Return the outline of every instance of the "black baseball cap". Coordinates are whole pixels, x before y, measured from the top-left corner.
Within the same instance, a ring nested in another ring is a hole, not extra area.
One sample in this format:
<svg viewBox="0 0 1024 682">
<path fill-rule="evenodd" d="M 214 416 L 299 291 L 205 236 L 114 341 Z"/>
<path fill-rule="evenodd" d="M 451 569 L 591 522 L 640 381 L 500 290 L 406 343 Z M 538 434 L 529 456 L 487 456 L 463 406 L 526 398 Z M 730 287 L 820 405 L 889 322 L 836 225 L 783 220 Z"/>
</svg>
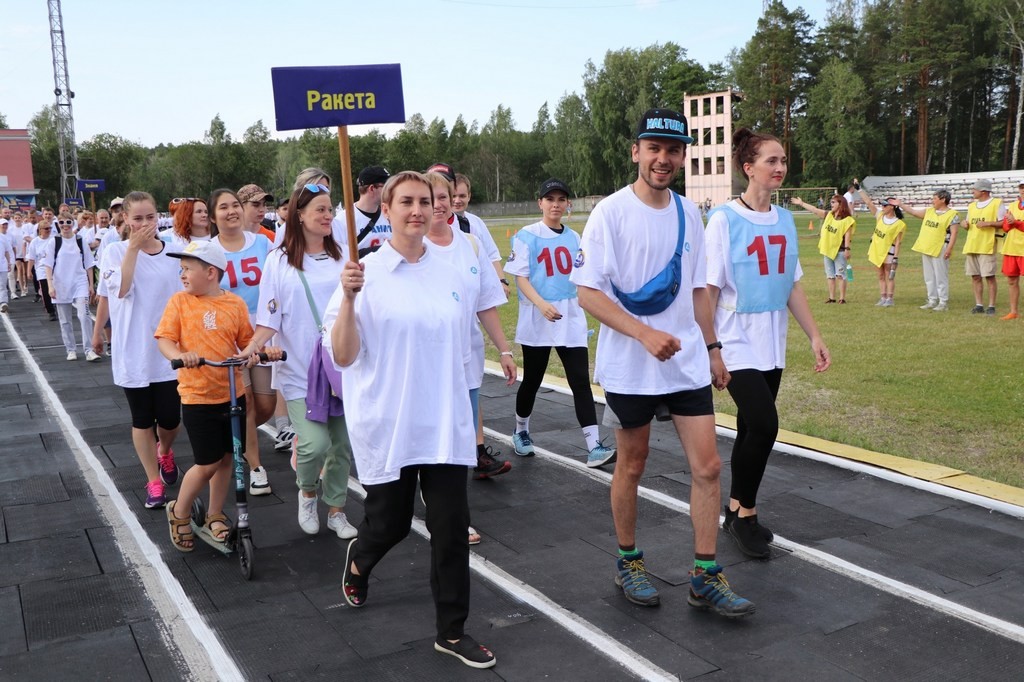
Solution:
<svg viewBox="0 0 1024 682">
<path fill-rule="evenodd" d="M 365 187 L 380 183 L 384 183 L 390 178 L 390 174 L 388 170 L 382 166 L 369 166 L 364 168 L 359 172 L 357 180 L 358 185 Z"/>
<path fill-rule="evenodd" d="M 689 130 L 687 120 L 683 114 L 669 109 L 657 108 L 646 111 L 638 123 L 636 135 L 637 140 L 656 137 L 668 138 L 683 142 L 685 144 L 693 144 L 693 139 L 689 134 Z"/>
<path fill-rule="evenodd" d="M 456 174 L 452 166 L 446 163 L 440 162 L 432 165 L 426 169 L 425 173 L 429 173 L 433 172 L 438 173 L 447 178 L 450 182 L 455 183 L 456 181 Z"/>
<path fill-rule="evenodd" d="M 567 197 L 571 195 L 569 188 L 564 182 L 556 178 L 550 178 L 541 184 L 538 193 L 538 197 L 542 198 L 555 191 L 562 191 Z"/>
</svg>

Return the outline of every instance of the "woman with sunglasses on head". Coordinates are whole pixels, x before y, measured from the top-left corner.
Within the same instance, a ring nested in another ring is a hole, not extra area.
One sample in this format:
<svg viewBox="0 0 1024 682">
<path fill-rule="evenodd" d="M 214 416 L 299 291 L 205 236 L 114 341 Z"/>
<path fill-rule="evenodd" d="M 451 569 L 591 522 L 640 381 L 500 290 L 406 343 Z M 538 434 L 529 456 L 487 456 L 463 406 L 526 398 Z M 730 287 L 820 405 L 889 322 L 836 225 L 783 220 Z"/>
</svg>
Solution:
<svg viewBox="0 0 1024 682">
<path fill-rule="evenodd" d="M 710 211 L 706 232 L 707 282 L 718 341 L 708 347 L 710 353 L 718 348 L 730 377 L 727 388 L 737 407 L 737 430 L 731 457 L 732 482 L 723 527 L 735 540 L 741 552 L 751 557 L 768 560 L 773 533 L 758 522 L 757 495 L 779 428 L 776 401 L 786 360 L 788 316 L 790 312 L 809 339 L 816 372 L 825 372 L 831 364 L 830 353 L 822 339 L 801 286 L 802 270 L 798 259 L 796 227 L 790 211 L 771 204 L 771 195 L 783 184 L 789 165 L 783 146 L 774 136 L 741 128 L 732 137 L 734 167 L 742 173 L 747 186 L 737 199 Z"/>
<path fill-rule="evenodd" d="M 932 206 L 927 209 L 917 209 L 899 200 L 892 200 L 896 205 L 895 211 L 905 210 L 909 214 L 922 219 L 920 232 L 911 249 L 922 254 L 922 265 L 928 300 L 919 309 L 943 312 L 948 309 L 949 287 L 949 262 L 956 243 L 961 221 L 960 213 L 950 207 L 951 195 L 947 189 L 939 189 L 932 195 Z"/>
<path fill-rule="evenodd" d="M 392 227 L 392 237 L 361 263 L 346 262 L 341 280 L 326 310 L 333 360 L 342 367 L 344 402 L 357 406 L 350 416 L 354 451 L 366 497 L 358 538 L 349 543 L 342 582 L 343 597 L 352 608 L 365 606 L 371 572 L 391 549 L 409 534 L 418 482 L 426 505 L 426 522 L 430 535 L 430 582 L 435 605 L 436 638 L 433 648 L 477 669 L 495 666 L 496 657 L 464 632 L 470 602 L 469 542 L 465 531 L 469 522 L 466 470 L 474 464 L 475 423 L 472 418 L 466 367 L 470 364 L 471 328 L 476 325 L 477 299 L 466 287 L 466 277 L 424 239 L 436 204 L 431 184 L 423 175 L 408 171 L 391 176 L 382 191 L 382 210 Z M 486 270 L 495 276 L 488 261 Z"/>
<path fill-rule="evenodd" d="M 309 167 L 301 171 L 297 176 L 293 186 L 293 192 L 299 191 L 304 185 L 321 185 L 331 189 L 333 185 L 332 179 L 325 170 L 317 167 Z M 332 235 L 335 242 L 342 251 L 343 256 L 347 258 L 347 227 L 344 220 L 335 215 L 332 221 Z M 280 225 L 275 233 L 274 242 L 275 247 L 280 246 L 283 242 L 287 229 L 287 221 L 282 225 Z"/>
<path fill-rule="evenodd" d="M 211 241 L 219 245 L 225 253 L 227 264 L 220 287 L 241 297 L 249 310 L 250 322 L 255 328 L 260 286 L 267 257 L 272 248 L 271 242 L 262 234 L 249 231 L 246 225 L 246 216 L 252 210 L 245 207 L 239 196 L 230 189 L 222 188 L 212 192 L 209 204 L 213 209 L 212 222 L 216 235 Z M 242 371 L 247 403 L 245 457 L 250 467 L 249 493 L 256 496 L 267 495 L 272 492 L 267 473 L 261 462 L 257 428 L 273 414 L 276 398 L 272 383 L 272 368 L 266 365 L 258 365 Z"/>
<path fill-rule="evenodd" d="M 37 236 L 32 239 L 26 250 L 27 266 L 31 268 L 39 285 L 43 302 L 50 321 L 57 321 L 56 309 L 50 296 L 46 270 L 46 255 L 47 249 L 52 248 L 53 236 L 51 222 L 42 220 L 37 227 Z"/>
<path fill-rule="evenodd" d="M 876 206 L 862 187 L 858 192 L 871 213 L 877 218 L 868 251 L 868 259 L 877 269 L 880 298 L 875 305 L 881 307 L 894 307 L 895 271 L 898 265 L 898 255 L 907 224 L 903 221 L 903 213 L 895 197 L 888 197 L 881 206 Z"/>
<path fill-rule="evenodd" d="M 170 245 L 173 252 L 181 252 L 192 240 L 207 241 L 213 239 L 214 233 L 211 229 L 211 222 L 207 203 L 203 198 L 173 198 L 168 206 L 173 218 L 173 228 L 165 231 L 158 236 Z"/>
<path fill-rule="evenodd" d="M 93 333 L 93 321 L 89 314 L 89 305 L 94 296 L 92 272 L 94 265 L 92 250 L 74 232 L 74 221 L 70 213 L 60 213 L 56 221 L 60 234 L 46 248 L 44 265 L 49 293 L 56 307 L 60 323 L 60 330 L 69 361 L 77 360 L 76 344 L 73 326 L 73 316 L 77 314 L 83 338 L 82 343 L 87 362 L 99 361 L 100 356 L 92 349 L 90 343 Z"/>
<path fill-rule="evenodd" d="M 295 457 L 298 492 L 298 522 L 303 532 L 314 536 L 321 529 L 317 503 L 317 486 L 322 484 L 322 498 L 329 508 L 327 526 L 342 539 L 355 538 L 356 530 L 348 521 L 344 512 L 351 459 L 351 452 L 344 415 L 328 415 L 324 423 L 306 418 L 310 362 L 320 337 L 325 308 L 338 282 L 346 258 L 332 236 L 333 209 L 329 188 L 325 185 L 307 184 L 294 191 L 290 201 L 284 242 L 267 257 L 260 287 L 255 332 L 251 346 L 243 352 L 249 355 L 274 338 L 276 345 L 287 352 L 287 361 L 276 365 L 275 386 L 282 392 L 296 436 Z M 221 213 L 217 207 L 218 227 Z"/>
</svg>

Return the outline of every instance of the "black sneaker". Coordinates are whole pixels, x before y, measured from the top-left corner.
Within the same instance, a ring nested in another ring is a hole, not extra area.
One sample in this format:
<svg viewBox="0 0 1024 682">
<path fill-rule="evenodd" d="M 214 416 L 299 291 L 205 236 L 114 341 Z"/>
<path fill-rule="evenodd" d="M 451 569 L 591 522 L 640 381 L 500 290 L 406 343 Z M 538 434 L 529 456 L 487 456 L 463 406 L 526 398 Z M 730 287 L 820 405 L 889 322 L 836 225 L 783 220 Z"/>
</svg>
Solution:
<svg viewBox="0 0 1024 682">
<path fill-rule="evenodd" d="M 37 294 L 35 294 L 33 301 L 35 303 L 39 303 L 42 299 L 41 295 Z"/>
<path fill-rule="evenodd" d="M 367 578 L 364 576 L 358 576 L 352 573 L 351 568 L 354 553 L 353 549 L 358 539 L 354 538 L 349 542 L 346 554 L 344 568 L 342 588 L 344 600 L 353 608 L 360 608 L 364 606 L 367 597 L 368 589 Z"/>
<path fill-rule="evenodd" d="M 984 313 L 985 309 L 982 305 L 977 305 L 977 304 L 972 308 L 971 313 L 974 314 L 980 314 Z"/>
<path fill-rule="evenodd" d="M 747 556 L 759 559 L 770 559 L 770 550 L 767 542 L 761 532 L 755 516 L 746 517 L 736 517 L 726 530 L 734 538 L 740 551 Z"/>
<path fill-rule="evenodd" d="M 511 470 L 512 466 L 509 461 L 499 461 L 494 455 L 500 456 L 500 453 L 495 453 L 490 446 L 485 446 L 483 454 L 478 453 L 477 465 L 474 469 L 473 479 L 480 480 L 500 475 L 506 473 Z"/>
<path fill-rule="evenodd" d="M 755 519 L 754 523 L 756 524 L 762 536 L 767 543 L 772 543 L 774 539 L 774 535 L 772 531 L 765 526 L 761 525 L 757 519 L 757 515 L 755 515 L 751 518 Z M 729 527 L 738 516 L 738 511 L 731 511 L 727 504 L 724 509 L 725 519 L 722 526 L 724 530 L 729 531 Z"/>
<path fill-rule="evenodd" d="M 435 641 L 434 647 L 436 651 L 454 656 L 467 666 L 479 669 L 485 669 L 493 667 L 496 663 L 496 657 L 485 647 L 479 644 L 471 637 L 464 634 L 457 642 L 453 643 L 444 638 L 439 636 Z"/>
</svg>

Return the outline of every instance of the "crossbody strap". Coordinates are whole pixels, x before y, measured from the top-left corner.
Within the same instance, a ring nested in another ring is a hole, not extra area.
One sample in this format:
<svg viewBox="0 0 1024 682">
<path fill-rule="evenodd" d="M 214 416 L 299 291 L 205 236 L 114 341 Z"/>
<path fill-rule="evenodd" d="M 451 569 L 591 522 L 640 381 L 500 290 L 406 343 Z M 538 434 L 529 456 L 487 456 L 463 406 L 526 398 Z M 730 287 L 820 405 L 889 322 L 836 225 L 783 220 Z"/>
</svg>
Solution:
<svg viewBox="0 0 1024 682">
<path fill-rule="evenodd" d="M 318 329 L 322 331 L 323 325 L 315 304 L 309 285 L 302 270 L 298 270 L 299 277 L 303 285 L 309 306 L 315 322 L 316 322 Z"/>
<path fill-rule="evenodd" d="M 686 226 L 685 214 L 683 208 L 679 195 L 672 191 L 673 199 L 676 207 L 679 226 L 678 240 L 674 255 L 681 258 L 685 240 Z"/>
</svg>

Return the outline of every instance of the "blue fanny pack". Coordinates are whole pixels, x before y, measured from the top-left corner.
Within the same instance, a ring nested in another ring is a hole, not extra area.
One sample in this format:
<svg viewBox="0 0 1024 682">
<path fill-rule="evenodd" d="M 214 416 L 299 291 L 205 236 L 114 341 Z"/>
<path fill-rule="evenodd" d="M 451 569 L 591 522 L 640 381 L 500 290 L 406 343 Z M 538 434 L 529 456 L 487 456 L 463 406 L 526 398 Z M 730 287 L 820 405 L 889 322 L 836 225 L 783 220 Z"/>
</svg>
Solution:
<svg viewBox="0 0 1024 682">
<path fill-rule="evenodd" d="M 681 282 L 681 259 L 685 238 L 685 217 L 680 197 L 673 191 L 672 195 L 677 211 L 679 228 L 677 245 L 673 256 L 663 270 L 649 281 L 640 289 L 632 293 L 625 293 L 612 284 L 613 292 L 625 309 L 635 315 L 649 316 L 661 313 L 669 307 L 677 296 Z"/>
</svg>

